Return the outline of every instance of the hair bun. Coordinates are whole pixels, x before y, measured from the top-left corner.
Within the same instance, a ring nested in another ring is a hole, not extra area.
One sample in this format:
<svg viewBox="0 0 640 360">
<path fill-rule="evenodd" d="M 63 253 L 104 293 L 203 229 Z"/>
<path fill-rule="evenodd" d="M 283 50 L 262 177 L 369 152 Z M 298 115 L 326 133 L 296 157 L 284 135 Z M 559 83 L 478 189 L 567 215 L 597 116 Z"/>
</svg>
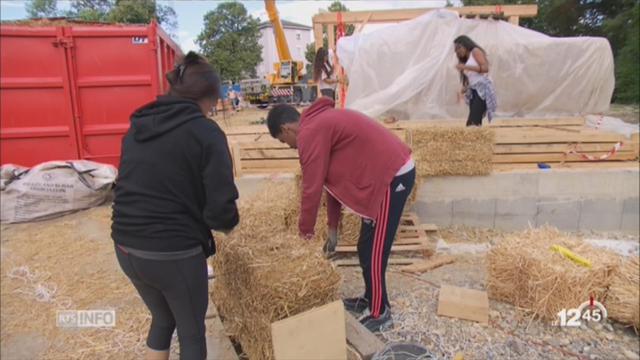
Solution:
<svg viewBox="0 0 640 360">
<path fill-rule="evenodd" d="M 184 65 L 192 65 L 200 63 L 202 61 L 202 57 L 195 52 L 193 51 L 189 51 L 189 53 L 184 57 L 183 62 Z"/>
</svg>

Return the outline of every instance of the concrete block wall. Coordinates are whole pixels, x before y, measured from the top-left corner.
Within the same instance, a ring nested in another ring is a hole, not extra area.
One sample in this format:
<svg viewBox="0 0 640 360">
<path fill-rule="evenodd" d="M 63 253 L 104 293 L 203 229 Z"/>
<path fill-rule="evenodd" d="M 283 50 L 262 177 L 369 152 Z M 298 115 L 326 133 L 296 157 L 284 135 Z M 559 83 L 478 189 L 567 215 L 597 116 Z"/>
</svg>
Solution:
<svg viewBox="0 0 640 360">
<path fill-rule="evenodd" d="M 640 233 L 640 179 L 638 170 L 631 169 L 573 170 L 553 169 L 547 172 L 535 171 L 500 173 L 482 177 L 441 177 L 424 179 L 418 191 L 417 198 L 414 208 L 424 223 L 433 223 L 440 226 L 463 225 L 512 230 L 519 230 L 531 226 L 551 225 L 566 231 L 595 231 L 618 232 L 636 234 Z"/>
</svg>

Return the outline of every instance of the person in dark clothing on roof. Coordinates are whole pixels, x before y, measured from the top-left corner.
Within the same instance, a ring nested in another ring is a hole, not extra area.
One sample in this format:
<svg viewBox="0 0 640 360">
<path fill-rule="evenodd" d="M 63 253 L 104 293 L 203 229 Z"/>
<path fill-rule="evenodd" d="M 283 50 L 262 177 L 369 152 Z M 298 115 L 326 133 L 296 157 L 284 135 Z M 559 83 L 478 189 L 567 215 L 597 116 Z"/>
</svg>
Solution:
<svg viewBox="0 0 640 360">
<path fill-rule="evenodd" d="M 168 359 L 172 336 L 177 326 L 181 359 L 206 359 L 205 319 L 208 303 L 208 276 L 206 258 L 216 253 L 212 230 L 228 232 L 238 224 L 239 218 L 236 203 L 238 192 L 234 183 L 231 160 L 225 135 L 219 127 L 205 116 L 218 101 L 220 82 L 214 69 L 202 57 L 191 51 L 178 66 L 166 76 L 170 86 L 169 92 L 135 111 L 131 117 L 131 125 L 122 142 L 122 153 L 114 199 L 112 234 L 117 258 L 124 273 L 128 276 L 151 313 L 152 319 L 147 339 L 146 359 Z"/>
<path fill-rule="evenodd" d="M 326 97 L 322 97 L 300 115 L 296 109 L 288 105 L 278 105 L 269 112 L 267 119 L 270 135 L 298 150 L 302 172 L 302 189 L 299 229 L 301 237 L 308 238 L 313 236 L 322 193 L 326 189 L 329 237 L 325 248 L 329 251 L 336 246 L 342 207 L 360 216 L 362 220 L 359 240 L 357 247 L 365 285 L 364 296 L 344 300 L 345 308 L 360 318 L 361 323 L 374 333 L 392 324 L 389 301 L 387 296 L 385 273 L 391 248 L 407 198 L 411 192 L 415 182 L 416 171 L 410 148 L 383 126 L 365 115 L 355 111 L 334 108 L 334 102 Z"/>
</svg>

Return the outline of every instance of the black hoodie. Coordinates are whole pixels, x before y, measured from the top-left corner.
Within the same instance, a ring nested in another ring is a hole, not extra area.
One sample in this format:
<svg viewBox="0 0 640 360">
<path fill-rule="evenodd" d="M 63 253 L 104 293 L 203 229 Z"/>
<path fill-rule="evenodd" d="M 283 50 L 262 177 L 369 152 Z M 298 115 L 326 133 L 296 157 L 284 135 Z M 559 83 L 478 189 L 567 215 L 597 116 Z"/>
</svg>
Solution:
<svg viewBox="0 0 640 360">
<path fill-rule="evenodd" d="M 113 210 L 112 237 L 116 243 L 130 248 L 149 251 L 166 252 L 185 250 L 201 245 L 206 255 L 212 255 L 215 251 L 211 230 L 231 230 L 239 221 L 236 203 L 238 193 L 234 183 L 232 165 L 225 134 L 216 124 L 205 117 L 196 102 L 171 96 L 159 96 L 155 102 L 150 103 L 135 111 L 131 117 L 131 127 L 124 137 L 118 178 L 116 183 Z"/>
</svg>

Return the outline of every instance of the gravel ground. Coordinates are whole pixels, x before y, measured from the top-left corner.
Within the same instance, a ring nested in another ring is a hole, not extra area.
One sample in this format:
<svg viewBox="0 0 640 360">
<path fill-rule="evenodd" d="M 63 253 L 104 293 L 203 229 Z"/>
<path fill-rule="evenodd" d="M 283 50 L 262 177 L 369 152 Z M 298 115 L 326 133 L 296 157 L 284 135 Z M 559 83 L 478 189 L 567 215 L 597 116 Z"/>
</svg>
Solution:
<svg viewBox="0 0 640 360">
<path fill-rule="evenodd" d="M 523 312 L 508 304 L 490 300 L 490 320 L 488 326 L 468 321 L 436 316 L 439 286 L 445 284 L 485 291 L 485 261 L 484 254 L 457 255 L 456 262 L 417 276 L 402 273 L 397 266 L 390 267 L 387 276 L 395 328 L 381 334 L 381 338 L 388 342 L 408 342 L 423 345 L 440 359 L 452 359 L 457 353 L 462 353 L 465 359 L 579 359 L 639 359 L 640 338 L 633 330 L 614 323 L 571 329 L 562 329 L 545 322 L 531 319 Z M 345 280 L 342 292 L 345 297 L 361 295 L 362 282 L 359 268 L 340 268 Z"/>
</svg>

